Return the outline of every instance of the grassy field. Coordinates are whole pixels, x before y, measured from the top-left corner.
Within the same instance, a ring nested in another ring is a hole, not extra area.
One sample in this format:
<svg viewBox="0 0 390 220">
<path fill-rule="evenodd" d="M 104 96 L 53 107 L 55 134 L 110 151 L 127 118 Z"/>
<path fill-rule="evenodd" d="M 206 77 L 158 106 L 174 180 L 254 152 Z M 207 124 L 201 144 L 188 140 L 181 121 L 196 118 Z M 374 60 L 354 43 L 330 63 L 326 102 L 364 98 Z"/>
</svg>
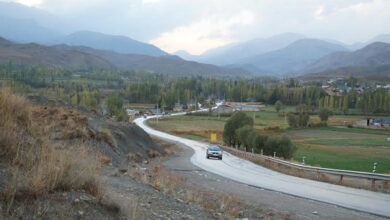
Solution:
<svg viewBox="0 0 390 220">
<path fill-rule="evenodd" d="M 359 129 L 341 128 L 319 128 L 313 129 L 294 130 L 284 133 L 289 136 L 298 147 L 298 151 L 294 154 L 294 160 L 298 161 L 302 161 L 302 157 L 306 156 L 306 163 L 312 165 L 330 168 L 344 169 L 371 172 L 374 162 L 378 162 L 377 172 L 382 173 L 390 173 L 390 142 L 386 141 L 388 136 L 389 138 L 390 134 L 388 131 L 387 135 L 382 131 L 378 131 L 375 134 L 374 130 Z"/>
<path fill-rule="evenodd" d="M 261 112 L 251 112 L 247 114 L 255 119 L 255 126 L 260 132 L 264 132 L 273 135 L 288 135 L 298 147 L 298 149 L 294 156 L 294 160 L 301 162 L 304 155 L 306 158 L 306 163 L 312 165 L 330 168 L 354 170 L 371 172 L 374 162 L 378 162 L 377 172 L 382 173 L 390 173 L 390 142 L 386 140 L 390 135 L 390 131 L 342 127 L 344 121 L 348 124 L 358 120 L 364 120 L 366 116 L 345 116 L 339 115 L 331 117 L 328 122 L 329 126 L 324 128 L 290 129 L 284 117 L 275 112 L 273 106 L 268 106 Z M 151 126 L 159 130 L 165 131 L 176 135 L 196 140 L 202 140 L 206 141 L 210 138 L 210 133 L 217 133 L 218 141 L 222 143 L 222 133 L 224 125 L 229 117 L 207 116 L 179 116 L 175 117 L 162 119 L 158 123 L 154 120 L 148 121 Z M 268 131 L 263 129 L 276 126 L 280 127 L 280 131 Z M 315 122 L 319 122 L 318 116 L 311 116 L 311 121 Z M 286 111 L 294 111 L 295 107 L 288 107 Z"/>
</svg>

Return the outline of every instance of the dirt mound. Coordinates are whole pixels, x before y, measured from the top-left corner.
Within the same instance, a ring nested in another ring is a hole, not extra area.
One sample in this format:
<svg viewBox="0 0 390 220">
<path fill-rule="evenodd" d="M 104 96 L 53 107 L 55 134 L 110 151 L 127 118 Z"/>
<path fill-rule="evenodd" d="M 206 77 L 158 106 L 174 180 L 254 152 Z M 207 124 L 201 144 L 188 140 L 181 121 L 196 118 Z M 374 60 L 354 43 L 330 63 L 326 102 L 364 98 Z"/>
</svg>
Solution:
<svg viewBox="0 0 390 220">
<path fill-rule="evenodd" d="M 63 139 L 73 140 L 92 141 L 93 148 L 107 157 L 112 158 L 113 165 L 119 165 L 122 163 L 127 163 L 131 159 L 139 161 L 147 159 L 151 156 L 149 152 L 154 151 L 163 154 L 162 149 L 156 145 L 147 133 L 134 124 L 117 122 L 98 114 L 94 111 L 90 111 L 86 108 L 77 106 L 73 106 L 58 100 L 52 100 L 39 96 L 29 96 L 28 99 L 40 109 L 38 117 L 42 117 L 42 123 L 47 123 L 44 121 L 58 121 L 62 126 L 57 127 L 56 131 L 62 131 L 63 135 Z M 62 138 L 57 134 L 57 140 Z"/>
</svg>

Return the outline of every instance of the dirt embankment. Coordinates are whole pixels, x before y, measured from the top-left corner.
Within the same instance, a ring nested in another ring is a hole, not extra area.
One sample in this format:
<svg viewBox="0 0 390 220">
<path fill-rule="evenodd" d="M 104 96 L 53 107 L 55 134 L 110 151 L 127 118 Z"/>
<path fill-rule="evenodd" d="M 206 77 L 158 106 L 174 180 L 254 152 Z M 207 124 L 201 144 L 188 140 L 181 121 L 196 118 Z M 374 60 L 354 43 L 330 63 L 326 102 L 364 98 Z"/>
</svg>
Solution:
<svg viewBox="0 0 390 220">
<path fill-rule="evenodd" d="M 0 95 L 0 219 L 30 218 L 35 219 L 142 219 L 165 218 L 183 219 L 210 218 L 209 214 L 198 205 L 177 202 L 175 198 L 170 197 L 149 185 L 136 180 L 126 174 L 138 164 L 148 164 L 151 158 L 158 157 L 167 153 L 163 147 L 157 145 L 143 130 L 134 125 L 126 123 L 119 123 L 100 116 L 83 108 L 76 108 L 60 101 L 51 100 L 37 96 L 24 98 L 3 90 Z"/>
</svg>

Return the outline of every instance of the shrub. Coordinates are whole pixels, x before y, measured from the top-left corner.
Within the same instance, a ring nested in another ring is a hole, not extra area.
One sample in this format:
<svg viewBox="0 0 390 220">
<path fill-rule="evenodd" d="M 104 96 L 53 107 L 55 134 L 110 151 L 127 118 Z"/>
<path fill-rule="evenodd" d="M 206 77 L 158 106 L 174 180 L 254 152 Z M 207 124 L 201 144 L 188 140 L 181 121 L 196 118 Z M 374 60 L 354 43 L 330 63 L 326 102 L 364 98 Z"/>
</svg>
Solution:
<svg viewBox="0 0 390 220">
<path fill-rule="evenodd" d="M 282 157 L 286 159 L 290 159 L 293 155 L 297 149 L 295 145 L 293 145 L 293 144 L 289 138 L 285 136 L 281 137 L 283 138 L 271 137 L 265 139 L 267 140 L 260 140 L 260 138 L 259 137 L 258 143 L 262 143 L 264 144 L 263 148 L 265 156 L 266 155 L 273 156 L 273 155 L 275 151 L 277 156 Z"/>
</svg>

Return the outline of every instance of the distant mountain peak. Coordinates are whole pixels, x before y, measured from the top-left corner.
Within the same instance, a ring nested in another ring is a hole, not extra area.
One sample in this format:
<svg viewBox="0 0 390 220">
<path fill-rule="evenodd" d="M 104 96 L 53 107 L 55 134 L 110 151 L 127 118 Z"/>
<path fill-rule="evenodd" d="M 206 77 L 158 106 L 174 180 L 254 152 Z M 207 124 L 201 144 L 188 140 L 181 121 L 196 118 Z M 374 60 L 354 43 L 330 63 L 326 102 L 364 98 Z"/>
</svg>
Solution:
<svg viewBox="0 0 390 220">
<path fill-rule="evenodd" d="M 111 50 L 119 53 L 126 54 L 137 54 L 154 56 L 158 56 L 169 55 L 157 47 L 153 45 L 141 42 L 138 41 L 125 36 L 113 35 L 106 34 L 90 31 L 86 31 L 78 31 L 66 36 L 62 37 L 51 42 L 51 44 L 64 44 L 72 46 L 85 46 L 97 49 L 104 50 Z"/>
</svg>

